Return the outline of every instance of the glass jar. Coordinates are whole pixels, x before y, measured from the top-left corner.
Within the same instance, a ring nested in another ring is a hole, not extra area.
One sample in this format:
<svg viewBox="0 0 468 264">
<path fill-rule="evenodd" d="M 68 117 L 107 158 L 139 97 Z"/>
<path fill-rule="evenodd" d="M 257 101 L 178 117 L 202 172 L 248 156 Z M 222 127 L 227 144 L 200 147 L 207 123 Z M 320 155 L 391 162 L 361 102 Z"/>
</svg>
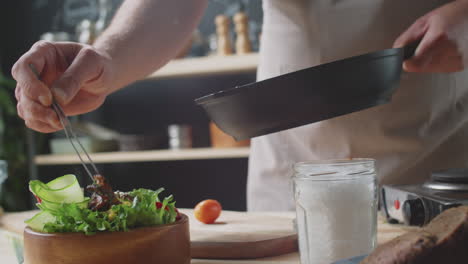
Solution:
<svg viewBox="0 0 468 264">
<path fill-rule="evenodd" d="M 338 260 L 370 253 L 376 247 L 377 215 L 377 189 L 375 169 L 375 161 L 371 159 L 350 159 L 348 160 L 337 160 L 306 162 L 297 163 L 294 167 L 295 173 L 293 181 L 297 217 L 296 221 L 298 230 L 301 264 L 329 264 Z"/>
<path fill-rule="evenodd" d="M 4 160 L 0 160 L 0 186 L 1 188 L 1 184 L 6 180 L 8 175 L 7 166 L 7 162 Z"/>
</svg>

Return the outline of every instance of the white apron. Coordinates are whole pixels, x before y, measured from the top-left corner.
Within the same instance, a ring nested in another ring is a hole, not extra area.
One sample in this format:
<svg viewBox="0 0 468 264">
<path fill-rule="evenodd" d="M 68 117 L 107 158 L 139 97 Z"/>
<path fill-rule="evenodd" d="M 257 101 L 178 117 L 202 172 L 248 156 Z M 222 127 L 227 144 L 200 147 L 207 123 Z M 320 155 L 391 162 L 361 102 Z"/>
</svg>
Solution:
<svg viewBox="0 0 468 264">
<path fill-rule="evenodd" d="M 467 72 L 452 74 L 424 74 L 404 73 L 399 87 L 391 103 L 345 116 L 253 139 L 249 166 L 248 191 L 248 210 L 294 210 L 294 205 L 290 179 L 293 173 L 292 167 L 295 162 L 325 159 L 356 158 L 376 158 L 379 183 L 414 183 L 424 181 L 432 170 L 453 167 L 467 166 L 468 160 L 468 81 Z M 296 70 L 373 51 L 391 47 L 395 39 L 420 16 L 450 1 L 445 0 L 263 0 L 264 19 L 258 80 L 265 79 Z"/>
</svg>

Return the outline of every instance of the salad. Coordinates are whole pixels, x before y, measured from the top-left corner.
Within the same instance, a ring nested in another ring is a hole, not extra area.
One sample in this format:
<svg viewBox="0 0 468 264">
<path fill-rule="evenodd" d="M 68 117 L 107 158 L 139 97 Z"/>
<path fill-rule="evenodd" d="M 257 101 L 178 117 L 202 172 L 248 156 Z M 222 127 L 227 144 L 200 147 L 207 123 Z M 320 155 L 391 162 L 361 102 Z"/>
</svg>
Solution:
<svg viewBox="0 0 468 264">
<path fill-rule="evenodd" d="M 138 189 L 128 192 L 114 192 L 102 175 L 95 175 L 93 184 L 87 187 L 87 191 L 92 193 L 91 197 L 86 197 L 75 175 L 68 174 L 46 183 L 36 180 L 29 182 L 29 188 L 38 201 L 37 206 L 41 211 L 30 219 L 25 221 L 28 226 L 35 231 L 48 233 L 81 232 L 90 235 L 100 232 L 109 231 L 127 231 L 132 228 L 148 226 L 154 226 L 173 223 L 180 219 L 180 215 L 177 209 L 172 195 L 160 200 L 159 195 L 164 191 L 163 187 L 157 190 Z"/>
</svg>

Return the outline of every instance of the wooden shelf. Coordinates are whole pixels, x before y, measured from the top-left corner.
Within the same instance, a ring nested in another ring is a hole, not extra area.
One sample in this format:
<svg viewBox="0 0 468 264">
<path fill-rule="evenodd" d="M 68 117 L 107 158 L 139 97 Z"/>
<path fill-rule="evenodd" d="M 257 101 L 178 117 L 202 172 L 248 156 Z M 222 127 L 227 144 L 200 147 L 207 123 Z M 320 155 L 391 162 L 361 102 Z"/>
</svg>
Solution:
<svg viewBox="0 0 468 264">
<path fill-rule="evenodd" d="M 197 148 L 181 150 L 158 150 L 142 151 L 122 152 L 90 153 L 91 157 L 95 163 L 113 163 L 136 162 L 162 161 L 179 160 L 189 160 L 212 159 L 248 158 L 250 148 L 246 147 L 241 148 Z M 78 156 L 74 154 L 65 154 L 61 155 L 39 155 L 35 157 L 35 163 L 38 165 L 53 165 L 76 164 L 80 163 Z"/>
<path fill-rule="evenodd" d="M 187 77 L 192 76 L 205 75 L 224 74 L 231 73 L 252 72 L 256 71 L 259 59 L 258 53 L 251 53 L 253 54 L 241 55 L 237 55 L 219 56 L 215 55 L 202 57 L 178 59 L 172 61 L 154 73 L 148 76 L 147 79 L 164 78 Z"/>
</svg>

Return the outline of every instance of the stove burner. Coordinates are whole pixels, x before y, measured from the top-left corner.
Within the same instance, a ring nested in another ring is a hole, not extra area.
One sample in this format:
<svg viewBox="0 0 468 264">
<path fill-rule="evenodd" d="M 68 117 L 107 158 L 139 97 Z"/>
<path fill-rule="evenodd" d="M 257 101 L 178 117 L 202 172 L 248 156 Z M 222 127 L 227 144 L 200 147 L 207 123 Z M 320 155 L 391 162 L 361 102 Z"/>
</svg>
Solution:
<svg viewBox="0 0 468 264">
<path fill-rule="evenodd" d="M 462 169 L 452 169 L 440 171 L 433 172 L 431 176 L 431 180 L 424 183 L 423 186 L 425 188 L 442 191 L 468 191 L 468 169 L 464 168 Z"/>
<path fill-rule="evenodd" d="M 429 181 L 423 184 L 424 189 L 425 188 L 441 191 L 468 191 L 468 184 L 461 184 L 447 183 L 435 182 Z"/>
<path fill-rule="evenodd" d="M 441 171 L 437 171 L 432 173 L 431 178 L 434 181 L 444 182 L 457 183 L 464 183 L 468 184 L 468 169 L 466 168 L 458 168 L 456 169 L 450 169 Z"/>
</svg>

